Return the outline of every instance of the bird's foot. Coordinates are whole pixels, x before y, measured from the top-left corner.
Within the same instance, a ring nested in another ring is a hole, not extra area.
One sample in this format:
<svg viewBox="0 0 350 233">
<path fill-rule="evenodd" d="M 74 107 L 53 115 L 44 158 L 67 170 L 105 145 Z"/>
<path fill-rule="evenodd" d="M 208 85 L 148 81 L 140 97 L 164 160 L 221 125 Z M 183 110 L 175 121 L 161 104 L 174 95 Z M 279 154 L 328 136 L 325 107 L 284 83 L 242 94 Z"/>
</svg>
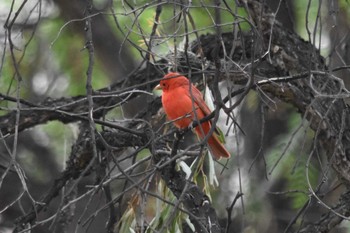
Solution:
<svg viewBox="0 0 350 233">
<path fill-rule="evenodd" d="M 180 129 L 176 131 L 174 135 L 174 136 L 176 140 L 180 140 L 184 137 L 185 131 L 184 129 Z"/>
<path fill-rule="evenodd" d="M 188 128 L 191 130 L 192 130 L 199 125 L 199 121 L 195 120 L 194 120 L 189 124 Z"/>
</svg>

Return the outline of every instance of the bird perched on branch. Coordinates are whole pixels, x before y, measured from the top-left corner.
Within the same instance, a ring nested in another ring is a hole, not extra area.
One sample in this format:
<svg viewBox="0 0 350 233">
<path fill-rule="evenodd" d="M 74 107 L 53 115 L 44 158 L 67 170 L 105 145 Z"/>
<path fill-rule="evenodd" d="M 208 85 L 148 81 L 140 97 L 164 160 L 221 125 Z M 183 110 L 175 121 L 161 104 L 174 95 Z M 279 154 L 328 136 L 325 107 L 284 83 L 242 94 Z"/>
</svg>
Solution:
<svg viewBox="0 0 350 233">
<path fill-rule="evenodd" d="M 174 125 L 178 128 L 182 129 L 186 128 L 192 124 L 194 120 L 200 121 L 203 118 L 211 113 L 210 109 L 205 102 L 201 93 L 185 76 L 178 74 L 180 73 L 171 72 L 164 76 L 159 85 L 154 88 L 162 91 L 162 102 L 163 108 L 169 120 L 173 121 Z M 216 129 L 214 131 L 207 141 L 209 149 L 215 160 L 222 158 L 220 157 L 229 158 L 230 154 L 226 149 L 220 140 Z M 207 135 L 210 130 L 212 125 L 210 121 L 203 122 L 194 129 L 196 134 L 199 139 L 203 139 Z"/>
</svg>

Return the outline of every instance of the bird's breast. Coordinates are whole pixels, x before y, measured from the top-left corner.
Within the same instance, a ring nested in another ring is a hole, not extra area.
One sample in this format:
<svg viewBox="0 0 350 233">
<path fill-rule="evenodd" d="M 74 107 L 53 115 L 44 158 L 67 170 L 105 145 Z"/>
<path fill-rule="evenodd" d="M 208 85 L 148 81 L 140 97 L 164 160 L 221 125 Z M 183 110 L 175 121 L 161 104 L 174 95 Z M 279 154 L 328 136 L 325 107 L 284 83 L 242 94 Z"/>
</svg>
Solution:
<svg viewBox="0 0 350 233">
<path fill-rule="evenodd" d="M 183 128 L 187 127 L 192 122 L 193 118 L 193 110 L 194 108 L 198 109 L 197 104 L 192 102 L 192 100 L 186 93 L 187 90 L 183 88 L 177 88 L 177 89 L 166 91 L 168 92 L 163 92 L 162 98 L 162 102 L 164 110 L 169 120 L 174 120 L 174 124 L 179 128 Z"/>
</svg>

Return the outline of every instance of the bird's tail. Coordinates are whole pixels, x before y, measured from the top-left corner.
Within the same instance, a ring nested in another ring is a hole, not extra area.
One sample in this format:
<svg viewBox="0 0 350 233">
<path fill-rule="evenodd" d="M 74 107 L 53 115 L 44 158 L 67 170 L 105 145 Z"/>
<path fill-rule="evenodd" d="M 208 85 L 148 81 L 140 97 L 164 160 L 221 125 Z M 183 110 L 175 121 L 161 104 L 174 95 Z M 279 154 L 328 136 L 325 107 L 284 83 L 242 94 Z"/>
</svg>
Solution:
<svg viewBox="0 0 350 233">
<path fill-rule="evenodd" d="M 209 137 L 208 141 L 208 145 L 209 149 L 215 160 L 217 160 L 221 158 L 221 157 L 228 158 L 230 157 L 230 154 L 224 146 L 224 145 L 219 139 L 215 132 Z M 202 126 L 197 126 L 195 129 L 195 131 L 197 135 L 200 139 L 203 139 L 209 131 L 211 127 L 211 124 L 208 122 L 206 122 L 201 125 Z"/>
</svg>

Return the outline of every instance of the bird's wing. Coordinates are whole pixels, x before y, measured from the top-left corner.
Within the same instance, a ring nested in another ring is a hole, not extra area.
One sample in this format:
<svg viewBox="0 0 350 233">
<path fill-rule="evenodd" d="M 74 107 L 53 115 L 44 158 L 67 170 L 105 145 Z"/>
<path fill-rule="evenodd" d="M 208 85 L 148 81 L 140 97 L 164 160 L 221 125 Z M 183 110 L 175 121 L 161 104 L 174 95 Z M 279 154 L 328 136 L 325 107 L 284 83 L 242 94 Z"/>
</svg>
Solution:
<svg viewBox="0 0 350 233">
<path fill-rule="evenodd" d="M 188 92 L 190 98 L 193 99 L 194 103 L 198 105 L 199 109 L 201 109 L 204 115 L 205 116 L 209 115 L 212 112 L 205 102 L 205 101 L 201 92 L 192 84 L 191 90 L 192 96 L 192 98 L 190 92 Z M 217 126 L 216 126 L 214 131 L 220 142 L 225 143 L 225 138 L 223 133 L 219 127 Z M 211 123 L 211 120 L 208 121 Z"/>
<path fill-rule="evenodd" d="M 194 103 L 197 104 L 200 109 L 201 109 L 205 116 L 209 115 L 211 112 L 211 111 L 205 102 L 202 94 L 192 83 L 191 89 L 191 93 L 189 92 L 190 97 L 191 99 L 193 98 Z M 192 93 L 192 98 L 191 96 Z"/>
</svg>

